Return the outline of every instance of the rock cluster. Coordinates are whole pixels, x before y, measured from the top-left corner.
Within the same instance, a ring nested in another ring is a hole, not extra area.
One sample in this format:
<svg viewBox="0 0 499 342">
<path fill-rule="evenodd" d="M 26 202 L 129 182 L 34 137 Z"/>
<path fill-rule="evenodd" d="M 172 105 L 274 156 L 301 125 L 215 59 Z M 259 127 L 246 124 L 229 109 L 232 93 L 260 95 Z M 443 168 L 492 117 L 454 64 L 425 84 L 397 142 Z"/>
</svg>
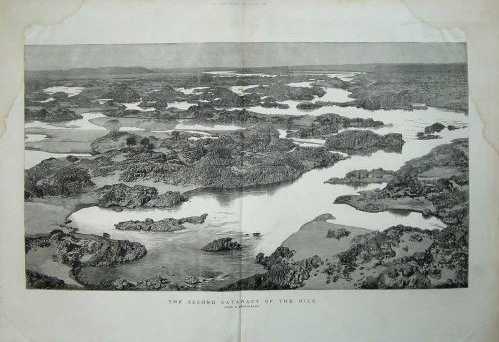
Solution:
<svg viewBox="0 0 499 342">
<path fill-rule="evenodd" d="M 350 235 L 350 231 L 344 228 L 339 228 L 337 229 L 329 229 L 326 236 L 328 238 L 333 238 L 339 240 L 344 237 L 346 237 Z"/>
<path fill-rule="evenodd" d="M 141 97 L 139 93 L 132 88 L 126 83 L 119 83 L 121 84 L 116 84 L 111 87 L 110 91 L 103 96 L 105 98 L 110 98 L 117 102 L 122 103 L 131 103 L 139 101 Z"/>
<path fill-rule="evenodd" d="M 368 154 L 378 150 L 383 150 L 389 152 L 401 152 L 403 144 L 405 143 L 400 133 L 392 133 L 384 135 L 380 135 L 368 130 L 348 130 L 328 137 L 326 141 L 326 145 L 329 149 L 343 152 L 351 154 Z"/>
<path fill-rule="evenodd" d="M 324 272 L 328 277 L 328 281 L 333 283 L 339 281 L 350 283 L 352 288 L 428 288 L 451 287 L 466 287 L 468 271 L 467 254 L 467 242 L 468 236 L 465 229 L 461 227 L 449 227 L 440 231 L 436 230 L 432 231 L 403 226 L 395 226 L 380 232 L 375 232 L 355 237 L 350 248 L 344 252 L 340 253 L 331 262 L 326 265 Z"/>
<path fill-rule="evenodd" d="M 418 132 L 417 135 L 418 140 L 423 140 L 440 139 L 440 136 L 433 133 L 438 133 L 442 131 L 445 127 L 446 126 L 438 122 L 431 125 L 425 127 L 423 132 Z"/>
<path fill-rule="evenodd" d="M 290 250 L 286 247 L 278 247 L 274 253 L 267 257 L 260 253 L 256 258 L 256 262 L 263 265 L 266 268 L 267 272 L 242 279 L 224 288 L 224 290 L 266 290 L 289 289 L 294 289 L 303 286 L 303 284 L 310 276 L 313 270 L 317 270 L 323 264 L 323 260 L 317 255 L 298 261 L 293 260 L 294 251 Z"/>
<path fill-rule="evenodd" d="M 209 243 L 202 248 L 203 251 L 212 252 L 227 251 L 234 250 L 238 250 L 242 248 L 242 247 L 237 241 L 233 241 L 233 239 L 228 237 L 226 238 L 221 238 L 213 241 Z"/>
</svg>

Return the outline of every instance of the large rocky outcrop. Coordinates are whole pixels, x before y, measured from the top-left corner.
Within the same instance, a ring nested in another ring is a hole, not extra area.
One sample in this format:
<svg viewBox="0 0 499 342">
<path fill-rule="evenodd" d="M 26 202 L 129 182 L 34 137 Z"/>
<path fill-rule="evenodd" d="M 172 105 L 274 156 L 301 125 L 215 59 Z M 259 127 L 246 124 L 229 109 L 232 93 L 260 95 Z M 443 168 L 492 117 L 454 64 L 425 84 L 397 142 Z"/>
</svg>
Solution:
<svg viewBox="0 0 499 342">
<path fill-rule="evenodd" d="M 395 177 L 382 189 L 370 191 L 365 191 L 358 195 L 347 195 L 336 198 L 335 203 L 342 203 L 351 205 L 360 210 L 375 212 L 393 209 L 402 209 L 421 212 L 426 215 L 433 215 L 438 217 L 447 224 L 468 224 L 463 221 L 467 219 L 468 205 L 468 139 L 458 139 L 449 144 L 441 145 L 435 148 L 429 153 L 423 157 L 411 160 L 395 173 Z"/>
<path fill-rule="evenodd" d="M 97 190 L 98 198 L 98 206 L 106 208 L 110 207 L 133 208 L 143 207 L 148 202 L 158 196 L 158 193 L 156 188 L 139 185 L 136 185 L 131 187 L 121 183 L 117 184 L 107 185 Z"/>
<path fill-rule="evenodd" d="M 141 207 L 152 208 L 156 207 L 159 208 L 173 207 L 187 200 L 186 197 L 178 192 L 168 191 L 162 194 L 158 194 L 157 188 L 139 185 L 129 186 L 119 182 L 118 184 L 108 185 L 102 187 L 96 190 L 98 201 L 98 206 L 106 208 L 110 207 L 131 208 L 137 208 Z"/>
<path fill-rule="evenodd" d="M 71 196 L 85 192 L 92 188 L 94 184 L 91 179 L 87 169 L 79 167 L 71 162 L 71 158 L 65 160 L 53 158 L 49 158 L 44 160 L 35 166 L 25 171 L 25 199 L 34 197 L 55 196 L 59 195 L 66 196 Z"/>
<path fill-rule="evenodd" d="M 107 267 L 134 261 L 143 257 L 146 253 L 146 249 L 141 243 L 124 240 L 114 240 L 107 237 L 69 232 L 65 232 L 61 230 L 54 230 L 50 234 L 34 237 L 27 237 L 25 243 L 27 252 L 32 249 L 43 248 L 50 248 L 55 251 L 54 259 L 64 264 L 77 268 L 88 266 L 101 267 Z"/>
<path fill-rule="evenodd" d="M 348 130 L 328 137 L 326 141 L 326 146 L 330 149 L 352 154 L 368 154 L 378 150 L 383 150 L 389 152 L 401 152 L 403 144 L 405 143 L 400 133 L 392 133 L 384 135 L 380 135 L 368 130 Z"/>
</svg>

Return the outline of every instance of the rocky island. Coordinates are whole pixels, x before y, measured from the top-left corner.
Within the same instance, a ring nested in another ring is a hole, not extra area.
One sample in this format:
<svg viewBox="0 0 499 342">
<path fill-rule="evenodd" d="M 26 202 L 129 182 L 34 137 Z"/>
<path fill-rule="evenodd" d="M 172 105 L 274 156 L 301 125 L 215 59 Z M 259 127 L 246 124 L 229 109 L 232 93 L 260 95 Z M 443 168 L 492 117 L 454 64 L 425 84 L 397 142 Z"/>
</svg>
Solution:
<svg viewBox="0 0 499 342">
<path fill-rule="evenodd" d="M 401 134 L 397 133 L 390 133 L 383 136 L 368 130 L 347 130 L 328 137 L 325 144 L 330 150 L 339 151 L 351 154 L 369 154 L 378 150 L 382 150 L 388 152 L 401 152 L 404 141 Z"/>
<path fill-rule="evenodd" d="M 340 178 L 334 177 L 329 179 L 325 181 L 325 183 L 336 184 L 345 184 L 349 185 L 356 186 L 364 185 L 374 183 L 386 183 L 390 181 L 394 178 L 395 172 L 389 170 L 385 170 L 381 168 L 377 168 L 379 169 L 367 170 L 363 169 L 350 171 L 346 174 L 344 178 Z"/>
<path fill-rule="evenodd" d="M 150 231 L 153 232 L 172 232 L 186 229 L 186 227 L 182 224 L 186 223 L 195 224 L 203 224 L 208 214 L 204 214 L 200 216 L 195 216 L 178 219 L 170 218 L 166 218 L 161 220 L 155 221 L 151 219 L 147 219 L 143 221 L 126 221 L 115 224 L 115 229 L 122 230 Z"/>
</svg>

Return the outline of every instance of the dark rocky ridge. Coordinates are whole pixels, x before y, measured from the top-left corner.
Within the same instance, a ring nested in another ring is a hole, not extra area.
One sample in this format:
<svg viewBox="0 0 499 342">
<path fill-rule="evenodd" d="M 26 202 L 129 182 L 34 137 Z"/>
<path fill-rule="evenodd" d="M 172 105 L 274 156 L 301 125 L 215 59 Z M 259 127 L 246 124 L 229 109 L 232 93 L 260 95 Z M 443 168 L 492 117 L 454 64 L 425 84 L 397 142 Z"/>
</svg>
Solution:
<svg viewBox="0 0 499 342">
<path fill-rule="evenodd" d="M 296 179 L 305 172 L 314 168 L 329 166 L 342 159 L 341 155 L 331 153 L 323 148 L 312 148 L 298 147 L 289 139 L 279 139 L 279 131 L 267 125 L 259 125 L 240 131 L 222 134 L 216 139 L 200 139 L 195 141 L 189 140 L 180 135 L 163 140 L 159 145 L 158 151 L 125 149 L 106 152 L 87 165 L 93 175 L 106 175 L 117 171 L 122 181 L 130 182 L 142 179 L 150 179 L 176 185 L 179 184 L 220 189 L 242 188 L 279 183 Z"/>
<path fill-rule="evenodd" d="M 25 112 L 25 121 L 27 122 L 31 121 L 54 122 L 60 122 L 81 119 L 82 116 L 67 108 L 61 108 L 59 107 L 51 109 L 31 107 L 26 107 Z"/>
</svg>

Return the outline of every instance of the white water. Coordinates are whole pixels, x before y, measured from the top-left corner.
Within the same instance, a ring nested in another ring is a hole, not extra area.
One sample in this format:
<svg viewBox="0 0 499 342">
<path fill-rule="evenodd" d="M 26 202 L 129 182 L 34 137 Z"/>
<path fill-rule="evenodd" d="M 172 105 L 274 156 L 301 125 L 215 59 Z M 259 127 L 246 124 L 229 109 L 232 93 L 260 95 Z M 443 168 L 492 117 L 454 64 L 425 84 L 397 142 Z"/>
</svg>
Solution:
<svg viewBox="0 0 499 342">
<path fill-rule="evenodd" d="M 26 134 L 25 141 L 25 143 L 32 142 L 36 142 L 45 140 L 47 137 L 47 135 L 43 134 Z"/>
<path fill-rule="evenodd" d="M 142 102 L 140 101 L 137 102 L 131 103 L 123 103 L 123 105 L 127 108 L 124 110 L 135 110 L 144 112 L 153 111 L 156 109 L 153 107 L 143 108 L 138 105 Z"/>
<path fill-rule="evenodd" d="M 231 85 L 230 90 L 237 94 L 241 96 L 246 94 L 246 90 L 249 89 L 254 88 L 260 86 L 258 85 L 249 85 L 245 86 L 232 86 Z"/>
<path fill-rule="evenodd" d="M 209 72 L 205 72 L 206 74 L 210 74 L 215 75 L 221 77 L 235 77 L 233 76 L 240 77 L 251 77 L 255 76 L 262 77 L 269 77 L 273 78 L 279 75 L 272 74 L 258 73 L 238 73 L 234 71 L 211 71 Z"/>
<path fill-rule="evenodd" d="M 34 101 L 37 102 L 42 103 L 46 103 L 56 100 L 52 97 L 50 97 L 44 100 L 38 101 Z"/>
<path fill-rule="evenodd" d="M 134 127 L 124 126 L 119 128 L 119 131 L 145 131 L 145 129 L 144 128 Z"/>
<path fill-rule="evenodd" d="M 243 128 L 241 126 L 233 125 L 221 125 L 217 124 L 213 125 L 193 124 L 186 123 L 182 122 L 180 122 L 173 128 L 176 130 L 182 130 L 203 131 L 224 131 L 239 130 Z"/>
<path fill-rule="evenodd" d="M 314 82 L 308 81 L 304 81 L 302 82 L 295 82 L 287 84 L 288 86 L 293 87 L 312 87 L 312 83 Z"/>
<path fill-rule="evenodd" d="M 104 104 L 109 101 L 114 100 L 110 98 L 102 98 L 100 99 L 94 100 L 98 103 L 102 105 L 103 104 Z"/>
<path fill-rule="evenodd" d="M 175 108 L 183 110 L 187 110 L 188 109 L 195 104 L 191 103 L 190 103 L 186 101 L 175 101 L 173 102 L 169 102 L 168 104 L 168 108 Z"/>
<path fill-rule="evenodd" d="M 187 95 L 190 95 L 198 92 L 201 90 L 209 88 L 210 87 L 200 87 L 184 88 L 180 87 L 182 88 L 175 88 L 175 90 L 179 91 Z"/>
<path fill-rule="evenodd" d="M 43 90 L 45 93 L 50 94 L 54 94 L 58 92 L 62 92 L 67 94 L 69 98 L 70 97 L 75 96 L 79 94 L 83 91 L 84 87 L 75 87 L 57 86 L 53 86 L 55 87 L 50 87 Z"/>
<path fill-rule="evenodd" d="M 328 74 L 328 77 L 333 78 L 338 78 L 344 81 L 351 81 L 354 77 L 355 76 L 359 74 L 362 74 L 362 72 L 351 72 L 349 73 L 334 73 Z"/>
</svg>

